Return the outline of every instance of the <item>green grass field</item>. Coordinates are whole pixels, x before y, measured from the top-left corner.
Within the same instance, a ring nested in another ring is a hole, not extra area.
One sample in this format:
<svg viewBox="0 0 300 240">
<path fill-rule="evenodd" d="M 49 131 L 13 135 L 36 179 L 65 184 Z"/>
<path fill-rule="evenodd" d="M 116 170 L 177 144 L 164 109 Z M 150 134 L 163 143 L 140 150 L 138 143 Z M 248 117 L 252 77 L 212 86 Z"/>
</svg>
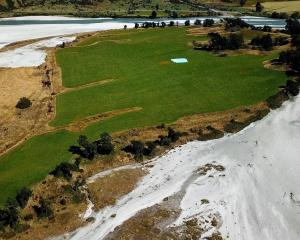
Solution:
<svg viewBox="0 0 300 240">
<path fill-rule="evenodd" d="M 292 12 L 300 11 L 300 1 L 275 1 L 273 2 L 267 2 L 263 3 L 264 8 L 265 6 L 265 11 L 272 12 L 274 11 L 279 12 L 294 13 Z"/>
<path fill-rule="evenodd" d="M 69 160 L 71 156 L 67 150 L 70 145 L 74 144 L 79 134 L 86 134 L 92 139 L 98 137 L 102 131 L 114 132 L 131 128 L 155 125 L 172 122 L 183 116 L 193 114 L 220 111 L 244 105 L 254 104 L 263 100 L 277 91 L 277 87 L 285 81 L 284 73 L 270 70 L 264 68 L 262 62 L 275 56 L 260 56 L 244 55 L 225 57 L 219 57 L 206 52 L 193 50 L 190 44 L 192 40 L 205 38 L 186 36 L 186 28 L 168 28 L 162 29 L 115 31 L 97 36 L 71 48 L 61 49 L 57 52 L 57 60 L 62 69 L 63 84 L 68 87 L 75 87 L 85 84 L 107 79 L 114 80 L 104 85 L 90 87 L 57 95 L 57 115 L 51 125 L 56 126 L 65 125 L 95 114 L 132 107 L 141 107 L 141 111 L 123 114 L 104 121 L 93 124 L 88 127 L 81 133 L 73 133 L 65 131 L 60 131 L 35 137 L 11 152 L 0 158 L 0 205 L 4 202 L 7 197 L 15 194 L 16 190 L 25 185 L 31 185 L 44 178 L 49 171 L 59 162 Z M 185 57 L 189 60 L 189 64 L 172 64 L 169 60 L 176 57 Z"/>
</svg>

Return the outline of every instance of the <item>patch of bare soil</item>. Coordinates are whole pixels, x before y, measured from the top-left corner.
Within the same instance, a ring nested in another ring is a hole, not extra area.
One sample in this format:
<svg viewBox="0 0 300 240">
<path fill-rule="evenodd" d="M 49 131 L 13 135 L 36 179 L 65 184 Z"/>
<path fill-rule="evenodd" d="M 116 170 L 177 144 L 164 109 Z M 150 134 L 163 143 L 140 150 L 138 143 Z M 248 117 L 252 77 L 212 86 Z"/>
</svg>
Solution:
<svg viewBox="0 0 300 240">
<path fill-rule="evenodd" d="M 135 188 L 136 184 L 140 178 L 144 175 L 144 171 L 140 168 L 132 169 L 121 170 L 116 172 L 112 172 L 112 173 L 104 177 L 99 178 L 92 183 L 88 184 L 88 189 L 90 200 L 94 203 L 94 207 L 96 211 L 109 205 L 114 205 L 117 199 L 124 195 L 129 193 Z"/>
<path fill-rule="evenodd" d="M 69 131 L 77 132 L 81 131 L 88 126 L 94 123 L 108 119 L 121 114 L 132 112 L 140 111 L 143 108 L 136 107 L 132 107 L 134 108 L 122 109 L 118 110 L 104 113 L 95 115 L 94 116 L 90 116 L 76 122 L 70 124 L 65 127 L 61 127 L 66 129 Z"/>
</svg>

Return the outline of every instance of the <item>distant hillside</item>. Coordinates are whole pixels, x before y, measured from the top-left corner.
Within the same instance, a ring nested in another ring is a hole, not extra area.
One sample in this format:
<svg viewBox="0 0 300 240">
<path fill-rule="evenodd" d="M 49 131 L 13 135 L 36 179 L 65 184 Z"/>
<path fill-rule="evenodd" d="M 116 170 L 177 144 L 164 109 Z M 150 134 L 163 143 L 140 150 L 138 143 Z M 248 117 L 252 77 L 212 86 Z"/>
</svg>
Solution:
<svg viewBox="0 0 300 240">
<path fill-rule="evenodd" d="M 240 12 L 238 13 L 252 14 L 255 9 L 255 5 L 258 0 L 0 0 L 0 17 L 30 15 L 69 15 L 87 17 L 141 17 L 149 17 L 154 10 L 156 13 L 157 17 L 180 17 L 203 16 L 215 14 L 217 12 L 212 12 L 208 11 L 209 7 L 222 10 Z M 269 2 L 269 0 L 262 0 L 259 2 Z M 283 2 L 282 6 L 285 6 L 284 1 Z M 271 2 L 268 6 L 272 6 Z"/>
</svg>

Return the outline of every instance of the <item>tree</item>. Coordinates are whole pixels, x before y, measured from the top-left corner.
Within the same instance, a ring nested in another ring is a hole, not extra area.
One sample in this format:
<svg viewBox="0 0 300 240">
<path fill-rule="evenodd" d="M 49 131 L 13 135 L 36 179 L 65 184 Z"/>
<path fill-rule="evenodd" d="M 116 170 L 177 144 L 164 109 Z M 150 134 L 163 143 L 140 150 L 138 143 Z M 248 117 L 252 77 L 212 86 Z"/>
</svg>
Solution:
<svg viewBox="0 0 300 240">
<path fill-rule="evenodd" d="M 23 188 L 22 189 L 18 191 L 16 198 L 16 200 L 21 208 L 24 208 L 26 205 L 29 199 L 32 194 L 32 191 L 29 189 L 25 187 Z"/>
<path fill-rule="evenodd" d="M 50 203 L 46 200 L 42 198 L 41 198 L 39 202 L 39 206 L 33 206 L 33 208 L 35 212 L 36 213 L 38 218 L 45 218 L 49 217 L 53 215 L 53 212 L 51 208 Z"/>
<path fill-rule="evenodd" d="M 194 23 L 194 25 L 199 26 L 201 26 L 201 20 L 197 19 L 196 19 Z"/>
<path fill-rule="evenodd" d="M 203 27 L 210 27 L 214 25 L 214 20 L 212 19 L 205 19 L 203 23 Z"/>
<path fill-rule="evenodd" d="M 54 170 L 50 172 L 50 174 L 56 177 L 62 177 L 66 179 L 66 180 L 70 180 L 72 177 L 72 171 L 78 171 L 79 169 L 79 165 L 66 162 L 63 162 L 56 166 Z"/>
<path fill-rule="evenodd" d="M 9 226 L 14 229 L 15 228 L 16 228 L 19 222 L 19 215 L 18 204 L 16 200 L 11 198 L 8 198 L 3 209 L 0 210 L 0 224 L 2 227 L 5 226 Z"/>
<path fill-rule="evenodd" d="M 263 11 L 263 7 L 261 3 L 259 2 L 257 2 L 256 5 L 256 12 L 262 12 Z"/>
<path fill-rule="evenodd" d="M 227 39 L 227 44 L 226 48 L 233 50 L 235 50 L 240 48 L 242 48 L 240 47 L 244 45 L 244 39 L 242 35 L 240 34 L 230 34 L 228 40 Z"/>
<path fill-rule="evenodd" d="M 287 92 L 291 94 L 293 96 L 297 96 L 299 93 L 299 84 L 296 82 L 292 80 L 287 80 L 286 87 L 287 88 L 285 88 Z"/>
<path fill-rule="evenodd" d="M 157 12 L 154 10 L 153 10 L 150 16 L 151 19 L 153 19 L 157 18 Z"/>
<path fill-rule="evenodd" d="M 291 18 L 286 20 L 286 24 L 285 28 L 288 33 L 292 35 L 300 34 L 300 24 L 298 20 L 297 19 L 293 19 Z"/>
<path fill-rule="evenodd" d="M 143 158 L 144 148 L 144 144 L 143 142 L 134 140 L 135 141 L 131 141 L 131 144 L 122 149 L 123 151 L 128 152 L 134 154 L 136 159 L 138 160 L 142 160 Z"/>
<path fill-rule="evenodd" d="M 247 0 L 240 0 L 240 6 L 244 6 L 245 5 Z"/>
<path fill-rule="evenodd" d="M 272 38 L 270 34 L 266 34 L 268 35 L 258 36 L 255 37 L 251 40 L 250 45 L 260 46 L 263 50 L 267 50 L 267 51 L 271 50 L 273 46 L 273 42 Z"/>
<path fill-rule="evenodd" d="M 291 14 L 291 18 L 296 19 L 298 20 L 300 17 L 300 13 L 299 12 L 295 12 Z"/>
<path fill-rule="evenodd" d="M 210 38 L 209 43 L 209 49 L 217 51 L 219 50 L 223 50 L 225 49 L 227 45 L 227 41 L 226 37 L 222 36 L 218 33 L 209 33 L 208 36 Z"/>
<path fill-rule="evenodd" d="M 12 10 L 15 8 L 15 4 L 13 0 L 6 0 L 7 9 L 11 11 Z"/>
<path fill-rule="evenodd" d="M 16 105 L 16 108 L 23 109 L 29 108 L 32 104 L 30 100 L 28 98 L 24 97 L 22 97 L 22 99 L 21 97 Z"/>
<path fill-rule="evenodd" d="M 100 139 L 97 141 L 96 142 L 97 146 L 97 150 L 98 154 L 102 154 L 106 155 L 111 153 L 114 149 L 114 145 L 113 145 L 111 136 L 107 133 L 105 132 L 100 135 Z"/>
</svg>

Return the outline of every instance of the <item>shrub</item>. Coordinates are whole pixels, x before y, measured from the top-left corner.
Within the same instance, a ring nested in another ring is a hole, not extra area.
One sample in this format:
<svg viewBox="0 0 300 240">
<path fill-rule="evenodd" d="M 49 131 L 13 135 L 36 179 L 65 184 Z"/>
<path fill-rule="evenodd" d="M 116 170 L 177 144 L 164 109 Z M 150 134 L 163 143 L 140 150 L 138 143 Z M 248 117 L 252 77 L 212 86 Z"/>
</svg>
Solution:
<svg viewBox="0 0 300 240">
<path fill-rule="evenodd" d="M 79 169 L 77 165 L 78 164 L 72 164 L 67 162 L 63 162 L 56 166 L 56 167 L 52 172 L 51 170 L 50 174 L 56 177 L 62 177 L 66 179 L 66 180 L 70 180 L 72 177 L 72 171 L 78 171 Z"/>
<path fill-rule="evenodd" d="M 107 133 L 102 133 L 100 136 L 100 139 L 97 141 L 96 142 L 98 155 L 99 154 L 107 155 L 114 151 L 114 145 L 113 145 L 111 136 Z"/>
<path fill-rule="evenodd" d="M 247 23 L 243 20 L 239 18 L 225 18 L 226 23 L 225 26 L 225 27 L 227 30 L 231 29 L 235 28 L 233 29 L 239 28 L 237 29 L 242 28 L 249 28 L 251 25 Z"/>
<path fill-rule="evenodd" d="M 22 99 L 21 97 L 16 105 L 16 108 L 23 109 L 29 108 L 32 104 L 30 100 L 28 98 L 24 97 L 22 97 Z"/>
<path fill-rule="evenodd" d="M 190 26 L 190 20 L 186 20 L 185 22 L 185 26 Z"/>
<path fill-rule="evenodd" d="M 14 229 L 16 228 L 19 222 L 19 215 L 18 204 L 16 200 L 14 199 L 8 198 L 5 205 L 3 209 L 0 209 L 0 230 L 7 226 L 9 226 Z"/>
<path fill-rule="evenodd" d="M 260 46 L 263 50 L 267 50 L 267 51 L 271 50 L 273 46 L 273 42 L 272 38 L 270 34 L 266 34 L 268 35 L 258 36 L 255 37 L 251 40 L 250 45 Z"/>
<path fill-rule="evenodd" d="M 241 48 L 244 44 L 244 40 L 242 35 L 236 34 L 230 34 L 228 38 L 227 38 L 224 36 L 222 36 L 218 33 L 209 33 L 208 36 L 210 39 L 209 41 L 209 45 L 205 46 L 204 49 L 209 50 L 213 50 L 215 51 L 229 49 L 233 50 Z"/>
<path fill-rule="evenodd" d="M 286 87 L 287 88 L 285 88 L 287 92 L 293 96 L 297 96 L 299 93 L 299 84 L 296 82 L 292 80 L 287 80 Z"/>
<path fill-rule="evenodd" d="M 157 16 L 157 12 L 156 11 L 152 11 L 151 15 L 150 16 L 151 19 L 155 19 Z"/>
<path fill-rule="evenodd" d="M 244 39 L 242 35 L 240 34 L 230 34 L 228 39 L 227 40 L 227 44 L 226 48 L 233 50 L 235 50 L 241 48 L 244 44 Z"/>
<path fill-rule="evenodd" d="M 39 202 L 39 206 L 33 206 L 33 208 L 38 218 L 45 218 L 49 217 L 53 215 L 53 212 L 51 208 L 50 203 L 46 200 L 42 198 L 41 198 Z"/>
<path fill-rule="evenodd" d="M 143 150 L 143 154 L 146 156 L 150 156 L 153 152 L 155 149 L 157 145 L 155 142 L 150 141 L 146 142 L 146 144 L 147 148 L 146 146 Z"/>
<path fill-rule="evenodd" d="M 197 19 L 196 19 L 194 23 L 194 25 L 199 26 L 201 26 L 201 20 Z"/>
<path fill-rule="evenodd" d="M 24 208 L 26 205 L 29 199 L 32 194 L 32 191 L 29 189 L 25 187 L 23 188 L 19 191 L 18 192 L 16 198 L 16 200 L 21 208 Z"/>
<path fill-rule="evenodd" d="M 203 27 L 210 27 L 214 25 L 214 20 L 212 19 L 205 19 L 203 23 Z"/>
<path fill-rule="evenodd" d="M 144 148 L 144 144 L 143 142 L 134 140 L 135 141 L 131 141 L 131 144 L 122 149 L 123 151 L 128 152 L 134 154 L 136 159 L 141 160 L 143 157 Z"/>
<path fill-rule="evenodd" d="M 256 12 L 262 12 L 264 7 L 262 5 L 260 2 L 257 2 L 256 5 Z"/>
</svg>

